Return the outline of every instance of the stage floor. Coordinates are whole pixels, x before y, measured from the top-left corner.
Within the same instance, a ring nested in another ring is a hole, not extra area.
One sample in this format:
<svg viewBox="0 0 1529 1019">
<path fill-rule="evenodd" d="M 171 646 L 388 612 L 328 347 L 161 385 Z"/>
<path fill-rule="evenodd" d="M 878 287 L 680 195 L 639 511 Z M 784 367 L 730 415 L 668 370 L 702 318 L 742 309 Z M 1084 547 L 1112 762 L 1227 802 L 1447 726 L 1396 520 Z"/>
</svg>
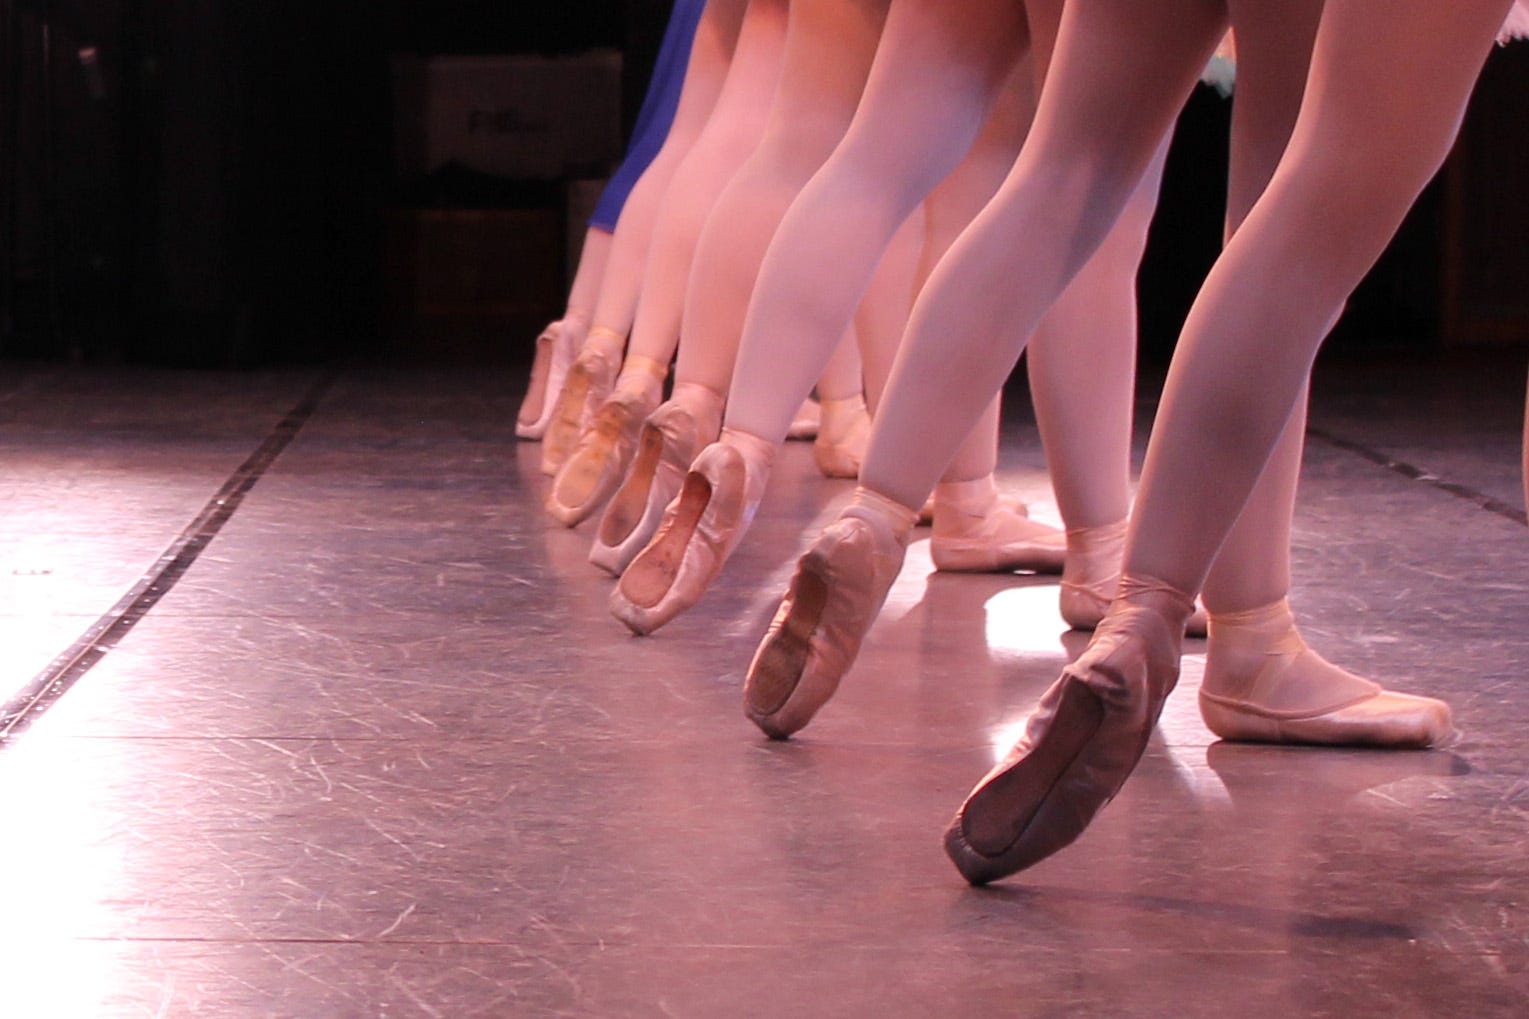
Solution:
<svg viewBox="0 0 1529 1019">
<path fill-rule="evenodd" d="M 1374 752 L 1226 745 L 1207 733 L 1194 705 L 1205 645 L 1189 642 L 1182 682 L 1137 773 L 1076 846 L 984 891 L 966 887 L 939 844 L 951 814 L 1082 640 L 1058 619 L 1055 577 L 933 575 L 921 531 L 882 618 L 836 700 L 792 743 L 767 742 L 740 713 L 741 678 L 801 549 L 849 496 L 851 484 L 817 476 L 807 444 L 789 444 L 753 531 L 703 604 L 651 638 L 633 638 L 605 609 L 612 581 L 585 562 L 592 524 L 568 531 L 545 518 L 538 446 L 514 440 L 520 372 L 369 369 L 219 373 L 0 365 L 0 695 L 19 716 L 0 750 L 0 1012 L 13 1016 L 957 1016 L 1522 1016 L 1529 1011 L 1529 554 L 1519 463 L 1524 357 L 1488 354 L 1323 367 L 1296 530 L 1294 604 L 1309 643 L 1343 666 L 1452 703 L 1460 735 L 1435 752 Z M 1001 480 L 1051 523 L 1056 515 L 1028 408 L 1016 400 L 1005 433 Z"/>
</svg>

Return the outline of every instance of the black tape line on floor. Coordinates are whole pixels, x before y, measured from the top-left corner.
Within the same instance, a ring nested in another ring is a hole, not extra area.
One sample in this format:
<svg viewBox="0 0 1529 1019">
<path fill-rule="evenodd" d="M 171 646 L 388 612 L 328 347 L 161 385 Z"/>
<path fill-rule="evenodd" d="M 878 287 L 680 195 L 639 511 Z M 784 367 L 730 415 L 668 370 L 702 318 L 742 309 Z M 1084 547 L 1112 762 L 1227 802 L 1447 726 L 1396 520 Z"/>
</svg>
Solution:
<svg viewBox="0 0 1529 1019">
<path fill-rule="evenodd" d="M 1451 482 L 1417 466 L 1398 460 L 1365 445 L 1338 437 L 1320 429 L 1308 428 L 1307 435 L 1332 446 L 1352 453 L 1412 480 L 1420 482 L 1473 504 L 1479 508 L 1506 518 L 1522 525 L 1529 525 L 1529 515 L 1512 504 L 1504 502 L 1467 485 Z"/>
<path fill-rule="evenodd" d="M 138 582 L 0 709 L 0 744 L 15 736 L 40 717 L 117 644 L 170 591 L 236 511 L 245 497 L 301 430 L 340 375 L 339 369 L 330 369 L 320 376 L 281 420 L 256 450 L 243 462 Z"/>
</svg>

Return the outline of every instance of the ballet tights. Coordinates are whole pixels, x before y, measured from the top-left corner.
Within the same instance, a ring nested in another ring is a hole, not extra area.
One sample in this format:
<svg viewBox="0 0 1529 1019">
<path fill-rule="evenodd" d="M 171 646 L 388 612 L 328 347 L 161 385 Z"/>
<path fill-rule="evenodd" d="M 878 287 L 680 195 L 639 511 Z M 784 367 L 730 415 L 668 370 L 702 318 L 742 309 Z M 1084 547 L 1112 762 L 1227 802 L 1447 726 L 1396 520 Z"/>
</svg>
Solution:
<svg viewBox="0 0 1529 1019">
<path fill-rule="evenodd" d="M 1208 2 L 1184 4 L 1177 25 L 1161 24 L 1126 43 L 1108 17 L 1131 17 L 1114 3 L 1066 5 L 1057 50 L 1029 139 L 998 193 L 939 263 L 915 305 L 862 471 L 862 483 L 905 505 L 921 505 L 988 399 L 997 392 L 1041 318 L 1102 242 L 1136 189 L 1225 24 L 1218 4 Z M 1159 106 L 1142 116 L 1114 98 L 1089 91 L 1098 77 L 1133 95 L 1141 88 L 1156 94 Z M 1070 65 L 1065 42 L 1071 34 L 1087 37 L 1098 66 Z M 945 407 L 945 427 L 930 430 L 920 407 Z M 1165 75 L 1162 69 L 1181 66 L 1180 73 Z M 971 294 L 992 295 L 975 302 Z"/>
<path fill-rule="evenodd" d="M 724 188 L 759 143 L 780 76 L 787 24 L 788 0 L 748 0 L 728 74 L 704 130 L 676 170 L 663 199 L 653 231 L 629 342 L 629 354 L 668 364 L 679 343 L 681 319 L 697 243 L 708 216 Z"/>
<path fill-rule="evenodd" d="M 711 114 L 726 77 L 737 41 L 747 0 L 708 0 L 696 31 L 675 116 L 663 146 L 636 183 L 624 205 L 613 234 L 598 293 L 592 305 L 590 320 L 625 338 L 632 329 L 645 266 L 660 206 L 674 174 L 698 139 Z"/>
<path fill-rule="evenodd" d="M 1162 579 L 1183 591 L 1197 590 L 1290 419 L 1320 342 L 1351 290 L 1374 262 L 1420 191 L 1448 153 L 1470 91 L 1509 4 L 1495 0 L 1478 0 L 1442 7 L 1419 0 L 1405 0 L 1378 21 L 1346 4 L 1328 4 L 1323 12 L 1305 97 L 1288 149 L 1263 193 L 1213 269 L 1189 315 L 1170 374 L 1147 459 L 1127 554 L 1128 569 Z"/>
<path fill-rule="evenodd" d="M 859 108 L 842 142 L 786 212 L 764 258 L 747 312 L 727 409 L 727 426 L 777 444 L 784 439 L 802 395 L 808 392 L 847 326 L 894 234 L 934 186 L 956 166 L 976 138 L 991 100 L 1024 40 L 1022 10 L 1010 0 L 977 0 L 953 6 L 924 0 L 894 0 Z M 798 356 L 783 358 L 778 353 L 780 342 L 790 342 Z"/>
<path fill-rule="evenodd" d="M 675 380 L 699 384 L 718 392 L 728 391 L 744 316 L 765 251 L 791 201 L 838 144 L 855 111 L 877 47 L 889 0 L 791 0 L 779 84 L 760 143 L 718 197 L 696 244 L 693 268 L 686 293 Z M 818 393 L 826 402 L 859 396 L 858 361 L 851 354 Z M 777 356 L 790 357 L 789 348 L 777 346 Z"/>
</svg>

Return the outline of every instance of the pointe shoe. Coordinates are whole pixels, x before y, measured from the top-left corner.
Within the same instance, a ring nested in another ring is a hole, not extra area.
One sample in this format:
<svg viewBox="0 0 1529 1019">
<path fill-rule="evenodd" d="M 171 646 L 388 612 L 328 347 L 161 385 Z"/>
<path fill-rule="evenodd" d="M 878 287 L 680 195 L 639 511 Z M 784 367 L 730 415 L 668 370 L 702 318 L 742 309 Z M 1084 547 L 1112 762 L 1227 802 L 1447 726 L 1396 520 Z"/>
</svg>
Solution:
<svg viewBox="0 0 1529 1019">
<path fill-rule="evenodd" d="M 673 397 L 651 414 L 643 424 L 637 442 L 637 451 L 624 481 L 605 509 L 588 559 L 593 564 L 618 578 L 653 536 L 668 505 L 679 492 L 686 472 L 701 450 L 718 437 L 724 397 L 706 387 L 689 383 L 677 383 Z"/>
<path fill-rule="evenodd" d="M 791 440 L 814 440 L 818 434 L 821 421 L 821 407 L 817 400 L 810 397 L 799 408 L 788 429 L 787 438 Z"/>
<path fill-rule="evenodd" d="M 1200 713 L 1208 728 L 1220 738 L 1231 741 L 1409 748 L 1422 748 L 1443 742 L 1453 731 L 1450 706 L 1436 699 L 1393 692 L 1327 662 L 1301 640 L 1286 600 L 1243 612 L 1211 614 L 1206 669 L 1199 696 Z"/>
<path fill-rule="evenodd" d="M 815 462 L 824 476 L 831 478 L 856 478 L 863 461 L 870 431 L 870 418 L 862 395 L 857 394 L 851 398 L 820 400 L 821 418 L 813 449 Z"/>
<path fill-rule="evenodd" d="M 549 324 L 538 338 L 526 394 L 518 411 L 515 433 L 518 438 L 529 440 L 540 440 L 547 429 L 574 355 L 575 331 L 561 320 Z"/>
<path fill-rule="evenodd" d="M 1106 616 L 1118 584 L 1128 529 L 1128 521 L 1123 519 L 1112 524 L 1070 529 L 1066 532 L 1067 551 L 1061 579 L 1060 615 L 1072 629 L 1094 630 Z M 1205 611 L 1198 601 L 1186 624 L 1186 635 L 1195 638 L 1205 637 L 1207 624 Z"/>
<path fill-rule="evenodd" d="M 723 428 L 720 439 L 703 450 L 685 476 L 679 495 L 669 505 L 654 537 L 625 570 L 609 601 L 612 613 L 639 636 L 654 631 L 695 604 L 711 584 L 752 519 L 762 497 L 775 450 L 774 444 L 753 435 Z"/>
<path fill-rule="evenodd" d="M 835 692 L 841 679 L 853 664 L 864 637 L 875 620 L 901 567 L 917 513 L 875 492 L 860 487 L 840 518 L 828 527 L 801 558 L 786 595 L 750 665 L 744 688 L 745 714 L 771 738 L 784 739 L 803 728 Z"/>
<path fill-rule="evenodd" d="M 656 403 L 642 394 L 616 394 L 603 405 L 591 429 L 585 432 L 573 453 L 564 463 L 550 489 L 545 504 L 548 514 L 567 527 L 574 527 L 596 511 L 619 485 L 634 454 L 638 430 Z"/>
<path fill-rule="evenodd" d="M 569 368 L 544 435 L 541 468 L 544 474 L 555 475 L 576 446 L 580 437 L 592 422 L 594 415 L 611 393 L 620 367 L 624 338 L 612 330 L 598 326 L 590 331 L 588 340 Z"/>
<path fill-rule="evenodd" d="M 1116 601 L 1085 652 L 1042 697 L 1019 742 L 969 795 L 944 836 L 946 852 L 970 884 L 985 884 L 1029 867 L 1076 840 L 1101 808 L 1112 799 L 1141 758 L 1165 700 L 1178 680 L 1181 635 L 1194 603 L 1186 596 L 1154 579 L 1123 576 Z"/>
<path fill-rule="evenodd" d="M 940 483 L 934 493 L 935 508 L 930 552 L 936 569 L 943 572 L 1009 572 L 1019 570 L 1049 574 L 1062 573 L 1067 550 L 1066 534 L 1057 529 L 1029 520 L 1023 502 L 1000 499 L 992 474 L 978 480 Z"/>
</svg>

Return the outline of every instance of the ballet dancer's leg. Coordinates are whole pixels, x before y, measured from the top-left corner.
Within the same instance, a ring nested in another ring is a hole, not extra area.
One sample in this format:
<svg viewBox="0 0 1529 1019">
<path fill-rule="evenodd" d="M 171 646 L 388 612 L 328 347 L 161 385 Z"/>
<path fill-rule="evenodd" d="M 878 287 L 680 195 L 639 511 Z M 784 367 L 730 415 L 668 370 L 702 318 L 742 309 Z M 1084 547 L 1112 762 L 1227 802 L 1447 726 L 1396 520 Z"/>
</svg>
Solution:
<svg viewBox="0 0 1529 1019">
<path fill-rule="evenodd" d="M 1077 332 L 1085 352 L 1124 362 L 1118 374 L 1108 365 L 1044 361 L 1036 384 L 1038 403 L 1056 440 L 1054 460 L 1067 458 L 1057 491 L 1077 525 L 1071 535 L 1018 535 L 1009 548 L 1029 544 L 1033 569 L 1043 552 L 1053 557 L 1043 565 L 1064 570 L 1064 610 L 1075 617 L 1078 604 L 1092 612 L 1088 625 L 1097 624 L 1118 577 L 1128 497 L 1130 407 L 1134 345 L 1134 278 L 1156 192 L 1165 149 L 1160 143 L 1149 165 L 1148 180 L 1138 185 L 1107 238 L 1053 310 L 1058 343 L 1063 329 Z M 844 566 L 832 574 L 824 569 L 843 536 L 836 524 L 804 558 L 752 664 L 745 685 L 745 712 L 770 736 L 783 739 L 806 725 L 835 691 L 865 633 L 847 627 L 869 627 L 887 587 L 872 589 L 848 580 L 855 556 L 843 553 Z M 935 490 L 935 563 L 943 568 L 940 502 L 993 503 L 996 499 L 990 472 L 996 460 L 996 399 L 958 450 Z M 1046 66 L 1061 15 L 1061 5 L 1053 0 L 1028 5 L 1037 69 Z M 1088 386 L 1089 371 L 1108 373 L 1105 398 L 1113 403 L 1103 416 L 1112 433 L 1087 420 L 1095 395 Z M 956 548 L 970 564 L 984 569 L 1015 564 L 979 558 L 1004 543 L 981 539 Z M 962 293 L 967 302 L 980 303 L 998 290 L 975 288 Z M 924 415 L 926 427 L 936 431 L 943 423 L 929 421 L 926 405 L 912 405 L 905 412 Z M 1107 580 L 1111 587 L 1095 603 L 1088 597 Z M 1113 471 L 1113 485 L 1097 482 L 1096 474 Z M 1115 330 L 1100 339 L 1099 326 Z M 853 600 L 872 598 L 869 609 Z M 1081 430 L 1082 434 L 1055 434 L 1064 429 Z M 1081 459 L 1101 455 L 1099 462 Z"/>
<path fill-rule="evenodd" d="M 526 393 L 517 415 L 516 434 L 518 438 L 535 440 L 542 437 L 550 420 L 559 393 L 578 346 L 588 331 L 590 319 L 613 243 L 611 230 L 591 225 L 585 233 L 578 264 L 563 316 L 548 325 L 538 337 Z"/>
<path fill-rule="evenodd" d="M 552 475 L 568 457 L 586 425 L 613 384 L 633 324 L 653 236 L 665 195 L 674 177 L 705 129 L 723 88 L 735 53 L 748 0 L 708 0 L 697 27 L 675 115 L 663 146 L 633 188 L 620 213 L 589 329 L 580 339 L 577 354 L 562 389 L 556 395 L 552 417 L 544 437 L 543 471 Z"/>
<path fill-rule="evenodd" d="M 1450 148 L 1472 86 L 1509 4 L 1504 0 L 1470 0 L 1444 8 L 1422 0 L 1397 2 L 1378 20 L 1365 5 L 1329 1 L 1322 14 L 1305 97 L 1289 144 L 1268 186 L 1211 271 L 1184 326 L 1149 449 L 1128 541 L 1121 591 L 1089 648 L 1048 692 L 1015 750 L 971 794 L 947 834 L 947 849 L 968 880 L 984 883 L 1026 867 L 1073 841 L 1130 774 L 1177 675 L 1179 621 L 1239 515 L 1290 419 L 1325 331 Z"/>
<path fill-rule="evenodd" d="M 683 297 L 683 318 L 674 322 L 680 342 L 674 377 L 690 395 L 712 393 L 704 408 L 690 408 L 716 423 L 730 378 L 743 316 L 764 251 L 789 203 L 841 139 L 857 105 L 876 47 L 888 0 L 791 0 L 772 105 L 757 144 L 707 209 L 692 250 Z M 625 475 L 642 419 L 621 418 L 630 426 L 607 442 L 599 435 L 583 443 L 564 471 L 569 483 L 554 485 L 548 508 L 566 522 L 577 522 L 606 500 Z M 651 304 L 646 288 L 632 347 L 641 353 Z M 730 108 L 719 105 L 719 114 L 732 115 Z"/>
<path fill-rule="evenodd" d="M 1030 520 L 1023 501 L 1001 496 L 993 476 L 997 465 L 1001 401 L 996 395 L 944 471 L 929 503 L 932 519 L 931 557 L 937 570 L 959 572 L 1006 572 L 1016 570 L 1055 573 L 1063 568 L 1065 537 L 1058 529 Z M 1038 83 L 1032 51 L 1016 58 L 976 141 L 961 163 L 925 199 L 925 232 L 915 290 L 921 289 L 935 265 L 997 190 L 1012 167 L 1033 119 Z M 1027 5 L 1032 36 L 1035 20 L 1032 5 Z"/>
<path fill-rule="evenodd" d="M 1009 0 L 974 0 L 956 7 L 927 0 L 894 0 L 861 104 L 842 143 L 791 206 L 767 252 L 747 314 L 721 441 L 739 448 L 714 455 L 717 463 L 749 459 L 712 479 L 698 477 L 669 508 L 652 543 L 631 563 L 612 598 L 612 611 L 637 632 L 649 632 L 694 604 L 719 570 L 758 505 L 772 453 L 785 436 L 794 412 L 842 335 L 892 235 L 928 192 L 955 166 L 970 145 L 1023 37 L 1022 12 Z M 779 343 L 789 340 L 799 356 L 780 358 Z M 709 480 L 728 482 L 719 492 Z"/>
<path fill-rule="evenodd" d="M 1266 466 L 1206 578 L 1203 596 L 1211 612 L 1207 665 L 1200 691 L 1201 713 L 1211 730 L 1226 739 L 1411 746 L 1439 741 L 1450 732 L 1450 711 L 1443 701 L 1394 693 L 1326 661 L 1302 641 L 1289 608 L 1291 525 L 1303 448 L 1307 397 L 1304 387 Z M 1287 0 L 1278 7 L 1244 0 L 1231 5 L 1239 39 L 1246 40 L 1234 104 L 1227 223 L 1228 236 L 1233 234 L 1266 186 L 1287 143 L 1297 115 L 1322 6 L 1321 0 Z"/>
<path fill-rule="evenodd" d="M 1060 615 L 1072 627 L 1092 630 L 1102 619 L 1118 583 L 1130 504 L 1130 462 L 1137 330 L 1135 281 L 1155 207 L 1167 149 L 1166 138 L 1100 249 L 1093 255 L 1047 313 L 1026 347 L 1032 398 L 1059 512 L 1067 528 L 1067 551 L 1060 592 Z"/>
<path fill-rule="evenodd" d="M 750 0 L 725 84 L 704 130 L 676 172 L 665 195 L 653 235 L 625 361 L 609 390 L 592 385 L 588 398 L 594 416 L 548 494 L 547 510 L 568 527 L 585 518 L 610 489 L 598 490 L 603 479 L 618 483 L 625 457 L 610 455 L 613 444 L 632 449 L 639 427 L 662 399 L 663 381 L 678 344 L 681 315 L 697 240 L 719 195 L 759 142 L 780 76 L 789 0 Z"/>
<path fill-rule="evenodd" d="M 816 387 L 819 402 L 819 428 L 814 444 L 814 459 L 821 473 L 827 477 L 854 478 L 857 474 L 869 434 L 870 420 L 864 389 L 863 366 L 859 339 L 853 326 L 844 334 L 826 365 Z"/>
<path fill-rule="evenodd" d="M 539 439 L 544 433 L 573 355 L 588 331 L 619 217 L 631 191 L 664 146 L 676 115 L 693 44 L 706 0 L 675 0 L 625 157 L 602 192 L 589 222 L 565 312 L 539 336 L 528 389 L 517 418 L 517 437 Z"/>
</svg>

